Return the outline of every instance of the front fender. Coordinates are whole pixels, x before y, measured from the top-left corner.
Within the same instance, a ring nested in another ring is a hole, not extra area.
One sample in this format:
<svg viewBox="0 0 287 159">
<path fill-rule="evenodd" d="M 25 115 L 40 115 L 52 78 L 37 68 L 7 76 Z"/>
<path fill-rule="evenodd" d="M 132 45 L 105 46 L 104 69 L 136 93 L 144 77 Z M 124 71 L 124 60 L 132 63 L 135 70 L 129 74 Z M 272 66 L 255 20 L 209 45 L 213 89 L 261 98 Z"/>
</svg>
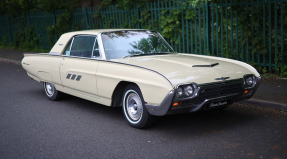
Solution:
<svg viewBox="0 0 287 159">
<path fill-rule="evenodd" d="M 115 62 L 107 61 L 101 61 L 98 66 L 97 75 L 96 73 L 97 79 L 97 84 L 99 95 L 100 97 L 105 98 L 111 100 L 113 92 L 120 81 L 125 81 L 135 83 L 140 89 L 142 93 L 144 100 L 147 104 L 159 106 L 162 103 L 164 99 L 173 88 L 172 84 L 161 74 L 151 70 L 142 67 Z"/>
</svg>

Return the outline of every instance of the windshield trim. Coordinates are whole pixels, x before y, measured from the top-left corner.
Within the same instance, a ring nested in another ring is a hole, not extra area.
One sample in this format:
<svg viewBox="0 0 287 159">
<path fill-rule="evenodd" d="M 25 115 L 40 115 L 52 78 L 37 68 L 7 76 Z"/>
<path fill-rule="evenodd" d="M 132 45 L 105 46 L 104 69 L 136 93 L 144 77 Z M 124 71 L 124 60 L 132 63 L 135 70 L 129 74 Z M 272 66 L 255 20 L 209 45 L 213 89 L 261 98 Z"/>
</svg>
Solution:
<svg viewBox="0 0 287 159">
<path fill-rule="evenodd" d="M 156 31 L 154 32 L 157 32 L 157 33 L 164 41 L 170 48 L 175 54 L 176 52 L 175 51 L 168 43 L 165 39 L 166 38 L 163 38 L 161 34 L 158 32 Z M 153 31 L 155 30 L 150 30 Z"/>
</svg>

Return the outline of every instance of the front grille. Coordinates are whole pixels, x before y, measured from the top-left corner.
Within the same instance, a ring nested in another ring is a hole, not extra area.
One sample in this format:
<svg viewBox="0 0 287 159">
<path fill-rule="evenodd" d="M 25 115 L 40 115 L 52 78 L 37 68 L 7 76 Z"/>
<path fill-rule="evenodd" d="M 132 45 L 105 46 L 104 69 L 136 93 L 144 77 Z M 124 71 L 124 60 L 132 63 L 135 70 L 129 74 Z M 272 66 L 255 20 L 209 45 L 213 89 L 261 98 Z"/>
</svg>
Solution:
<svg viewBox="0 0 287 159">
<path fill-rule="evenodd" d="M 199 96 L 199 98 L 211 98 L 215 97 L 229 94 L 240 93 L 242 92 L 242 88 L 243 80 L 241 79 L 237 80 L 233 80 L 224 82 L 209 84 L 202 85 L 200 86 L 201 88 Z"/>
<path fill-rule="evenodd" d="M 242 84 L 236 84 L 232 85 L 228 85 L 211 88 L 204 88 L 200 90 L 200 92 L 199 97 L 202 98 L 211 98 L 223 95 L 229 94 L 238 93 L 242 91 L 242 87 L 241 89 Z"/>
<path fill-rule="evenodd" d="M 203 102 L 207 99 L 210 99 L 222 96 L 234 94 L 240 95 L 243 94 L 243 90 L 242 87 L 243 83 L 243 79 L 238 79 L 240 80 L 230 80 L 230 81 L 214 83 L 201 85 L 199 86 L 200 88 L 199 96 L 196 98 L 186 101 L 183 102 L 182 105 L 195 105 L 199 104 Z"/>
<path fill-rule="evenodd" d="M 222 87 L 222 91 L 221 91 L 220 95 L 230 94 L 233 93 L 237 93 L 242 91 L 242 84 L 236 84 L 234 85 L 233 85 Z"/>
</svg>

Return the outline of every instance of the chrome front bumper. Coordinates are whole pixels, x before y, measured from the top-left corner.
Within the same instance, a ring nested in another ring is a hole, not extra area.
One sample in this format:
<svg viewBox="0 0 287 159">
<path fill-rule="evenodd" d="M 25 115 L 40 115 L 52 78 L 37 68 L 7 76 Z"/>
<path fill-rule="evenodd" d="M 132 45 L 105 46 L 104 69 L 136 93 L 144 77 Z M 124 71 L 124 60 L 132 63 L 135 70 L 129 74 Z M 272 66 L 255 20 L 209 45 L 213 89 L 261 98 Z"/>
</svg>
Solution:
<svg viewBox="0 0 287 159">
<path fill-rule="evenodd" d="M 210 103 L 215 102 L 225 101 L 228 103 L 224 106 L 230 105 L 235 102 L 238 101 L 251 98 L 253 96 L 257 89 L 261 81 L 261 77 L 260 75 L 257 79 L 256 85 L 253 89 L 248 89 L 241 88 L 241 90 L 236 92 L 231 93 L 227 93 L 223 95 L 219 95 L 215 97 L 209 96 L 211 97 L 206 97 L 202 99 L 200 95 L 196 98 L 187 100 L 181 100 L 177 98 L 175 94 L 175 90 L 170 91 L 163 101 L 159 106 L 149 105 L 147 104 L 145 105 L 147 109 L 151 115 L 160 116 L 171 114 L 185 113 L 194 112 L 201 110 L 203 110 L 212 109 L 209 107 Z M 243 80 L 241 84 L 240 82 L 239 84 L 237 80 L 237 84 L 239 85 L 243 84 Z M 174 103 L 179 103 L 178 105 L 174 106 L 173 107 Z M 213 86 L 220 85 L 220 83 L 215 84 Z M 247 89 L 248 93 L 244 93 Z M 222 90 L 222 86 L 218 86 L 221 88 Z M 213 87 L 211 86 L 209 85 L 209 87 Z"/>
</svg>

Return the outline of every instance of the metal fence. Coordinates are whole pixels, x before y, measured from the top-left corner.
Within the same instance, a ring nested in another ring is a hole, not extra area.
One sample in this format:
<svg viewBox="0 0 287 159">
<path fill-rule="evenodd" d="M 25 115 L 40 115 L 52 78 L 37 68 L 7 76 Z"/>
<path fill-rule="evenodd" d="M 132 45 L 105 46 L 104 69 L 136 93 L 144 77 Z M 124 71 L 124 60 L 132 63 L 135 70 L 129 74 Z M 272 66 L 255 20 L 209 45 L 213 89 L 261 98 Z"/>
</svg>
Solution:
<svg viewBox="0 0 287 159">
<path fill-rule="evenodd" d="M 279 61 L 282 65 L 287 65 L 287 4 L 287 0 L 223 0 L 219 3 L 214 4 L 210 3 L 205 3 L 196 7 L 188 6 L 188 0 L 178 1 L 158 1 L 146 3 L 145 6 L 139 7 L 135 5 L 132 9 L 125 10 L 110 6 L 104 9 L 98 7 L 80 8 L 74 9 L 70 25 L 71 30 L 102 29 L 107 28 L 144 28 L 156 30 L 164 34 L 165 28 L 160 27 L 161 22 L 167 18 L 173 18 L 177 10 L 177 15 L 176 23 L 172 37 L 167 39 L 171 46 L 178 52 L 209 55 L 231 58 L 246 62 L 252 61 L 258 65 L 269 68 L 270 72 Z M 55 25 L 57 18 L 63 11 L 56 11 L 52 13 L 39 12 L 29 13 L 24 16 L 14 18 L 10 18 L 6 16 L 0 16 L 0 38 L 4 36 L 8 37 L 8 42 L 10 43 L 15 40 L 15 33 L 22 29 L 21 25 L 29 26 L 34 25 L 36 34 L 39 38 L 40 47 L 48 49 L 53 45 L 48 41 L 46 29 L 48 26 Z M 191 18 L 185 18 L 191 11 L 194 16 Z"/>
</svg>

